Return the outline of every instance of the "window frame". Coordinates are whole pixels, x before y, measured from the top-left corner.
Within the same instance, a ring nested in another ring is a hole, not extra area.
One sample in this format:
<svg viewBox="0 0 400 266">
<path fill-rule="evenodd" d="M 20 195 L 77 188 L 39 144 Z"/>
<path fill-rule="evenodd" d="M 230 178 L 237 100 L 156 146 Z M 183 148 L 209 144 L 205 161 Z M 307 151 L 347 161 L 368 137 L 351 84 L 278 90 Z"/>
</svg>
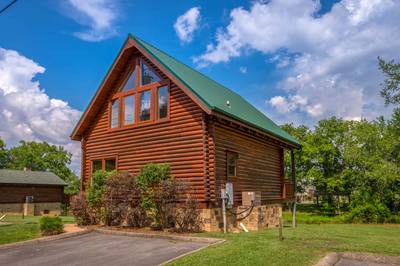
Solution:
<svg viewBox="0 0 400 266">
<path fill-rule="evenodd" d="M 141 79 L 141 69 L 140 64 L 141 60 L 145 60 L 142 57 L 137 57 L 135 60 L 134 69 L 130 70 L 129 74 L 125 77 L 123 81 L 119 87 L 119 91 L 112 96 L 109 102 L 108 115 L 108 131 L 116 131 L 129 128 L 150 124 L 164 122 L 170 120 L 170 81 L 167 79 L 162 79 L 161 81 L 148 84 L 142 86 L 140 85 Z M 159 87 L 167 86 L 168 90 L 167 117 L 165 118 L 158 119 L 158 97 L 157 93 Z M 150 90 L 150 119 L 145 121 L 140 121 L 140 92 Z M 124 124 L 125 106 L 125 97 L 130 95 L 134 95 L 134 123 L 128 124 Z M 115 99 L 119 99 L 119 108 L 118 127 L 112 128 L 111 123 L 112 116 L 111 104 Z M 136 87 L 134 88 L 121 91 L 127 80 L 136 68 Z M 151 68 L 153 68 L 145 61 L 143 61 Z"/>
<path fill-rule="evenodd" d="M 166 121 L 170 119 L 170 88 L 169 83 L 168 85 L 160 86 L 155 89 L 155 97 L 154 95 L 155 101 L 155 116 L 158 121 Z M 167 89 L 167 113 L 166 117 L 162 118 L 159 117 L 159 105 L 158 92 L 161 87 L 166 87 Z"/>
<path fill-rule="evenodd" d="M 118 170 L 118 156 L 114 155 L 116 156 L 112 156 L 98 157 L 90 158 L 90 170 L 91 176 L 94 172 L 93 171 L 93 162 L 96 161 L 101 161 L 102 165 L 101 171 L 102 170 L 104 173 L 105 169 L 105 161 L 108 160 L 115 160 L 115 170 L 119 171 Z"/>
<path fill-rule="evenodd" d="M 226 153 L 226 173 L 227 179 L 232 181 L 236 181 L 238 177 L 238 173 L 239 171 L 238 167 L 239 153 L 234 151 L 227 150 Z M 235 175 L 230 175 L 229 172 L 229 156 L 234 156 L 235 158 Z"/>
</svg>

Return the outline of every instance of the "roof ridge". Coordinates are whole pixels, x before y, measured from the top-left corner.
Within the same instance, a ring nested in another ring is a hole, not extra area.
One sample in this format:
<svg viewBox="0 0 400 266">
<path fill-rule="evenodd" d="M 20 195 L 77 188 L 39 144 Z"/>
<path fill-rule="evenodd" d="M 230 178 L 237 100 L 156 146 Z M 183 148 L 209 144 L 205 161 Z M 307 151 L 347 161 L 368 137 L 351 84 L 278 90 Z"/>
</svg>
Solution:
<svg viewBox="0 0 400 266">
<path fill-rule="evenodd" d="M 196 69 L 192 67 L 178 59 L 166 52 L 158 48 L 142 39 L 130 33 L 131 37 L 145 43 L 155 49 L 162 53 L 171 58 L 177 62 L 185 66 L 201 75 L 205 78 L 230 91 L 234 93 L 238 96 L 247 101 L 246 99 L 241 96 L 241 95 L 224 85 L 214 79 L 209 77 L 203 73 Z"/>
</svg>

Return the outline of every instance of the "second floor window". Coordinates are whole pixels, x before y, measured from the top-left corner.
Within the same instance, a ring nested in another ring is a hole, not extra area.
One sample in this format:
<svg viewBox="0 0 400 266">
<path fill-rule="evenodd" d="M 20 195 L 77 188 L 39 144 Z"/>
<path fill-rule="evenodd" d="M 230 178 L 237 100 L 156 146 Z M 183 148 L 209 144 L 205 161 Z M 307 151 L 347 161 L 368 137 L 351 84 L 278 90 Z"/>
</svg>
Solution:
<svg viewBox="0 0 400 266">
<path fill-rule="evenodd" d="M 112 101 L 111 106 L 111 125 L 110 123 L 111 128 L 117 128 L 119 125 L 119 99 L 116 99 Z"/>
<path fill-rule="evenodd" d="M 150 120 L 151 116 L 151 91 L 149 90 L 144 91 L 140 92 L 140 121 L 146 121 Z"/>
<path fill-rule="evenodd" d="M 113 129 L 139 124 L 143 122 L 154 122 L 165 119 L 169 117 L 169 90 L 168 81 L 163 79 L 151 66 L 142 59 L 137 58 L 123 84 L 120 90 L 114 95 L 110 105 L 110 128 Z"/>
</svg>

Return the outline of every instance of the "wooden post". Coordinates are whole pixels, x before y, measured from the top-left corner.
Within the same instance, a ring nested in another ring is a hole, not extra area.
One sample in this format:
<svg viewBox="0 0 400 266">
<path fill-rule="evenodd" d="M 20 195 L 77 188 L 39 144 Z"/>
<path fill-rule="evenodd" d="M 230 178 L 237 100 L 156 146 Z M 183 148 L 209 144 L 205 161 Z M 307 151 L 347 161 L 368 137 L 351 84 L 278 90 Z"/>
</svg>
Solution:
<svg viewBox="0 0 400 266">
<path fill-rule="evenodd" d="M 282 241 L 283 239 L 283 223 L 282 219 L 283 221 L 282 215 L 279 219 L 279 240 Z"/>
<path fill-rule="evenodd" d="M 294 154 L 293 150 L 290 151 L 291 157 L 291 176 L 293 185 L 293 189 L 294 197 L 293 202 L 292 221 L 292 225 L 294 229 L 296 226 L 296 204 L 297 198 L 296 194 L 297 190 L 296 182 L 295 169 L 295 161 Z"/>
</svg>

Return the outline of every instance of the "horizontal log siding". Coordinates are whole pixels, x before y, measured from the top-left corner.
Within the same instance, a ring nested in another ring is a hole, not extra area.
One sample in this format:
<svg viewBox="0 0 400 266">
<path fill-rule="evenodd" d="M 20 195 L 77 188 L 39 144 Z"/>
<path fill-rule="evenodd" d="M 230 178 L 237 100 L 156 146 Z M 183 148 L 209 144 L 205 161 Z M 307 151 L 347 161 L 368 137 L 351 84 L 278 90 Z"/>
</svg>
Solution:
<svg viewBox="0 0 400 266">
<path fill-rule="evenodd" d="M 108 131 L 108 106 L 106 103 L 98 115 L 85 139 L 85 149 L 84 180 L 89 182 L 90 178 L 91 160 L 93 159 L 117 156 L 117 166 L 118 170 L 126 170 L 136 175 L 142 166 L 150 162 L 159 163 L 169 163 L 171 166 L 171 172 L 173 176 L 182 180 L 189 182 L 191 188 L 195 190 L 197 199 L 201 201 L 205 201 L 204 158 L 203 119 L 203 111 L 179 88 L 175 84 L 171 83 L 170 92 L 170 120 L 116 131 Z"/>
<path fill-rule="evenodd" d="M 236 127 L 220 122 L 215 122 L 215 143 L 216 161 L 215 168 L 217 180 L 216 188 L 219 192 L 222 183 L 223 184 L 227 181 L 226 160 L 226 151 L 237 152 L 240 156 L 238 160 L 238 175 L 236 180 L 232 180 L 234 184 L 234 198 L 235 204 L 241 204 L 242 191 L 261 191 L 261 194 L 263 203 L 274 200 L 280 199 L 282 194 L 282 162 L 283 149 L 278 145 L 256 136 L 252 135 L 241 130 Z"/>
<path fill-rule="evenodd" d="M 0 185 L 0 203 L 24 203 L 26 199 L 26 196 L 33 196 L 33 200 L 35 203 L 46 202 L 62 202 L 63 194 L 63 187 L 45 186 L 23 186 L 19 185 L 15 186 L 9 185 Z"/>
</svg>

